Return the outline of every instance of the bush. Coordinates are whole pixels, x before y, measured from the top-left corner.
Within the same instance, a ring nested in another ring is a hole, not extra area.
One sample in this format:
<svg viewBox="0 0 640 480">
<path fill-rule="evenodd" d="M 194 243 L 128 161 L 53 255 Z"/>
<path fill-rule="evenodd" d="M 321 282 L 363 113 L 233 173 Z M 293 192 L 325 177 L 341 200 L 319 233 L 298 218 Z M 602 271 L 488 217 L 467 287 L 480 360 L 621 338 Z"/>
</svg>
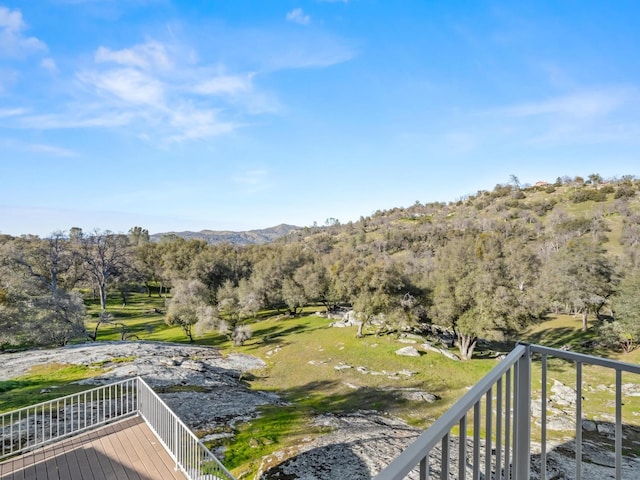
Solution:
<svg viewBox="0 0 640 480">
<path fill-rule="evenodd" d="M 232 336 L 233 341 L 235 346 L 243 346 L 244 342 L 252 337 L 252 331 L 250 325 L 237 325 L 233 331 Z"/>
<path fill-rule="evenodd" d="M 512 191 L 512 186 L 510 185 L 505 185 L 497 184 L 491 194 L 492 199 L 493 198 L 498 198 L 506 196 Z"/>
<path fill-rule="evenodd" d="M 636 192 L 635 190 L 632 186 L 626 185 L 621 185 L 615 192 L 614 197 L 615 199 L 626 198 L 630 198 L 634 197 Z"/>
<path fill-rule="evenodd" d="M 581 189 L 573 193 L 572 198 L 573 203 L 580 203 L 588 201 L 601 202 L 606 201 L 606 193 L 604 193 L 600 190 Z"/>
<path fill-rule="evenodd" d="M 554 198 L 533 203 L 531 206 L 533 210 L 536 214 L 540 216 L 544 216 L 545 214 L 553 209 L 557 202 Z"/>
</svg>

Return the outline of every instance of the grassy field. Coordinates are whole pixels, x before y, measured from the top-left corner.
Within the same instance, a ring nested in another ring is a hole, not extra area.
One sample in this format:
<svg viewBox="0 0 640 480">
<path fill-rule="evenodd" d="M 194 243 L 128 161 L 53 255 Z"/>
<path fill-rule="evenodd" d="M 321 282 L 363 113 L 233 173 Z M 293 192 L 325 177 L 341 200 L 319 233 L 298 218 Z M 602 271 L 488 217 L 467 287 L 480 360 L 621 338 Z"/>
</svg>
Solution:
<svg viewBox="0 0 640 480">
<path fill-rule="evenodd" d="M 290 406 L 270 406 L 262 408 L 260 418 L 239 426 L 235 436 L 227 445 L 225 463 L 236 472 L 255 471 L 262 457 L 282 448 L 298 444 L 301 438 L 323 433 L 310 422 L 317 413 L 345 413 L 361 410 L 380 410 L 405 419 L 410 424 L 423 428 L 430 424 L 496 364 L 495 352 L 478 350 L 470 362 L 456 362 L 436 353 L 423 353 L 418 357 L 397 356 L 395 351 L 408 345 L 395 335 L 355 337 L 355 328 L 330 328 L 329 320 L 310 314 L 315 309 L 309 309 L 308 314 L 293 318 L 272 313 L 252 324 L 253 337 L 242 346 L 236 347 L 224 336 L 214 332 L 196 336 L 196 343 L 218 347 L 225 354 L 233 352 L 254 355 L 264 360 L 268 366 L 243 377 L 251 388 L 276 392 Z M 110 299 L 109 311 L 115 316 L 110 324 L 100 325 L 98 340 L 121 340 L 124 330 L 125 338 L 187 343 L 188 339 L 180 328 L 167 326 L 163 319 L 164 298 L 133 293 L 125 307 L 118 298 Z M 69 383 L 104 372 L 103 365 L 78 366 L 50 365 L 32 370 L 27 376 L 0 383 L 0 411 L 78 391 L 84 388 Z M 522 340 L 557 347 L 568 345 L 572 350 L 598 354 L 633 363 L 640 361 L 640 350 L 624 355 L 589 349 L 584 342 L 595 338 L 597 334 L 591 323 L 589 332 L 581 332 L 580 318 L 557 315 L 523 333 Z M 614 383 L 611 373 L 595 367 L 585 367 L 584 410 L 586 418 L 608 420 L 614 412 L 610 396 L 595 387 Z M 549 388 L 556 379 L 569 386 L 576 385 L 572 366 L 560 361 L 552 361 L 549 370 Z M 394 392 L 403 389 L 419 389 L 435 395 L 439 398 L 434 403 L 403 401 Z M 640 397 L 625 399 L 625 421 L 636 422 L 634 412 L 640 411 Z M 100 306 L 93 300 L 88 302 L 91 318 L 97 318 Z M 540 371 L 534 368 L 534 397 L 539 394 Z M 50 393 L 40 394 L 41 389 L 56 386 Z M 89 330 L 96 324 L 89 322 Z"/>
<path fill-rule="evenodd" d="M 100 374 L 104 371 L 99 365 L 91 366 L 68 365 L 53 363 L 51 364 L 34 366 L 28 374 L 17 378 L 0 382 L 0 413 L 43 401 L 75 393 L 90 388 L 89 386 L 71 383 Z"/>
</svg>

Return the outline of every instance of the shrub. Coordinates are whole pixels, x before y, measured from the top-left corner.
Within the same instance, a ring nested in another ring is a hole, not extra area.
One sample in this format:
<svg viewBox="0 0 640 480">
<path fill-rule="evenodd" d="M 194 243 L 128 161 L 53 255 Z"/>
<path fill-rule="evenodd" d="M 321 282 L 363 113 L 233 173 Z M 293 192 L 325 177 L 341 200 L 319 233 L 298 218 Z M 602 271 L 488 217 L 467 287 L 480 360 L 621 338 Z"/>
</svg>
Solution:
<svg viewBox="0 0 640 480">
<path fill-rule="evenodd" d="M 600 190 L 595 190 L 582 189 L 575 191 L 571 198 L 574 203 L 580 203 L 588 201 L 602 202 L 606 201 L 606 193 L 604 193 Z"/>
<path fill-rule="evenodd" d="M 614 197 L 615 199 L 626 198 L 630 198 L 634 197 L 636 192 L 635 191 L 634 187 L 627 185 L 621 185 L 615 192 Z"/>
</svg>

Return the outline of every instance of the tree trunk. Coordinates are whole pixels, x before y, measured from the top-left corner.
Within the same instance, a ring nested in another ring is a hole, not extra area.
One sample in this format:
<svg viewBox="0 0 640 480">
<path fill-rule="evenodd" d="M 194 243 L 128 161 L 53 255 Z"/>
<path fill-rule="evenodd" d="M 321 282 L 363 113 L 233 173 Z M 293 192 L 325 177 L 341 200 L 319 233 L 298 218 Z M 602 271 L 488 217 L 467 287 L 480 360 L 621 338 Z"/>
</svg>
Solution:
<svg viewBox="0 0 640 480">
<path fill-rule="evenodd" d="M 99 290 L 100 303 L 102 311 L 106 311 L 107 299 L 106 284 L 101 282 L 98 286 Z"/>
<path fill-rule="evenodd" d="M 101 323 L 101 319 L 99 318 L 96 324 L 94 329 L 93 334 L 88 334 L 89 338 L 93 341 L 95 342 L 97 339 L 97 335 L 98 329 Z"/>
<path fill-rule="evenodd" d="M 458 338 L 458 345 L 460 353 L 462 360 L 468 360 L 472 358 L 473 352 L 477 344 L 477 337 L 470 335 L 465 335 L 458 332 L 457 334 Z"/>
<path fill-rule="evenodd" d="M 358 323 L 356 338 L 361 338 L 364 336 L 363 333 L 364 321 L 362 321 Z"/>
<path fill-rule="evenodd" d="M 189 343 L 193 343 L 194 341 L 192 329 L 192 325 L 186 324 L 184 325 L 183 326 L 183 330 L 189 339 Z"/>
<path fill-rule="evenodd" d="M 587 331 L 588 327 L 587 319 L 588 315 L 588 309 L 585 307 L 582 313 L 582 331 L 585 332 Z"/>
</svg>

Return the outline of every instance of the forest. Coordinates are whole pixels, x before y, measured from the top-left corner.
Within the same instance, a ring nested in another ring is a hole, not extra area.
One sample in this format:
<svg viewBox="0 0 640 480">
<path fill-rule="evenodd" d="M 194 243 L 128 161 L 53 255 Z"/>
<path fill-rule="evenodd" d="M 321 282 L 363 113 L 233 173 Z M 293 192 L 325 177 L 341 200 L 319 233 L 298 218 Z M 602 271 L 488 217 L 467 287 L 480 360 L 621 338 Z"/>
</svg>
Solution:
<svg viewBox="0 0 640 480">
<path fill-rule="evenodd" d="M 21 347 L 57 345 L 97 339 L 100 327 L 118 321 L 108 306 L 107 297 L 117 295 L 125 306 L 132 291 L 165 298 L 164 319 L 168 325 L 180 326 L 189 342 L 206 331 L 217 330 L 239 345 L 251 338 L 253 325 L 264 311 L 294 317 L 309 305 L 328 312 L 351 308 L 358 321 L 357 337 L 442 329 L 454 335 L 461 359 L 470 359 L 480 340 L 517 340 L 519 332 L 551 314 L 574 314 L 584 330 L 597 328 L 599 341 L 608 348 L 629 351 L 640 343 L 640 180 L 631 175 L 606 180 L 594 173 L 586 177 L 558 177 L 555 182 L 522 185 L 514 175 L 510 181 L 451 202 L 422 203 L 380 211 L 346 224 L 330 218 L 325 225 L 301 228 L 265 245 L 210 244 L 169 234 L 154 242 L 144 227 L 132 227 L 127 234 L 97 230 L 87 233 L 78 228 L 52 233 L 49 237 L 0 235 L 0 345 L 2 350 Z M 88 315 L 87 299 L 99 301 L 100 313 Z"/>
</svg>

